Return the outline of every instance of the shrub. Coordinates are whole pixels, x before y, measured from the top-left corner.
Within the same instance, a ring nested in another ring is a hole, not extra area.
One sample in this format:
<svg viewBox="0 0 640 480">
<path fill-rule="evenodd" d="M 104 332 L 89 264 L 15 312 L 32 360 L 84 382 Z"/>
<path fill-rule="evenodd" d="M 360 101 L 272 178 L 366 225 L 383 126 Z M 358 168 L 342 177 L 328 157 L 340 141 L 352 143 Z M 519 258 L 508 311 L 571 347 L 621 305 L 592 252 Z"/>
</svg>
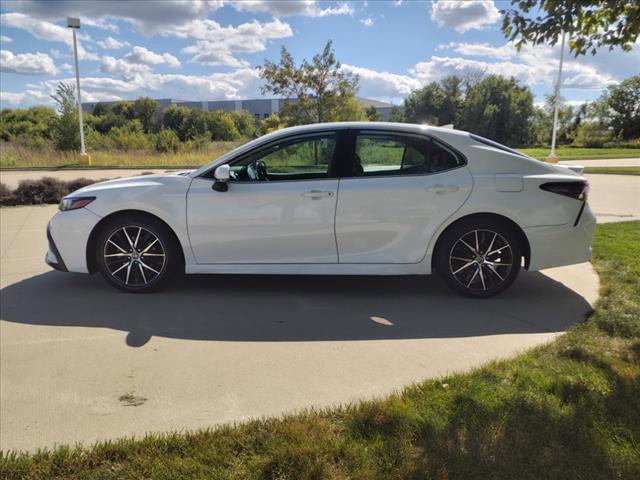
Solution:
<svg viewBox="0 0 640 480">
<path fill-rule="evenodd" d="M 0 183 L 0 205 L 11 205 L 10 200 L 12 197 L 12 192 L 10 188 L 5 184 L 1 182 Z"/>
<path fill-rule="evenodd" d="M 16 189 L 12 191 L 4 184 L 0 183 L 0 205 L 25 205 L 48 204 L 57 204 L 65 196 L 85 186 L 95 183 L 95 181 L 87 178 L 81 178 L 70 181 L 65 181 L 50 177 L 44 177 L 38 180 L 22 180 Z"/>
<path fill-rule="evenodd" d="M 584 123 L 579 126 L 573 143 L 577 146 L 588 148 L 603 148 L 605 144 L 611 141 L 612 137 L 611 133 L 604 127 L 596 123 Z"/>
<path fill-rule="evenodd" d="M 148 137 L 143 133 L 142 126 L 139 120 L 133 120 L 121 127 L 116 127 L 110 130 L 107 136 L 112 141 L 115 148 L 122 150 L 144 150 L 150 148 L 150 143 Z"/>
<path fill-rule="evenodd" d="M 155 137 L 155 147 L 156 151 L 164 153 L 172 152 L 175 153 L 179 150 L 180 145 L 180 141 L 177 134 L 173 130 L 163 129 Z"/>
</svg>

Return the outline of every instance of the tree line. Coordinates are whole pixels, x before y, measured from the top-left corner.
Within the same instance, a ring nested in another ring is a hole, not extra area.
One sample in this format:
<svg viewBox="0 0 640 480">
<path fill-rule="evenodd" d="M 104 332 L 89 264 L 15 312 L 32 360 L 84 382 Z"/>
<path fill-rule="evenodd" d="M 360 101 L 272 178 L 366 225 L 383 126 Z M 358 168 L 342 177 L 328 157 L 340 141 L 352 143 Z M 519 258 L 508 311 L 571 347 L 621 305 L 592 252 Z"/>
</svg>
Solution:
<svg viewBox="0 0 640 480">
<path fill-rule="evenodd" d="M 85 118 L 87 148 L 91 150 L 128 149 L 173 152 L 203 148 L 211 141 L 232 141 L 250 139 L 285 126 L 334 121 L 380 120 L 380 114 L 372 107 L 365 110 L 356 97 L 359 77 L 344 71 L 335 57 L 330 40 L 323 51 L 298 66 L 290 53 L 282 46 L 279 63 L 267 61 L 258 69 L 265 83 L 261 93 L 295 100 L 285 102 L 281 112 L 259 121 L 249 112 L 206 111 L 177 106 L 161 109 L 157 101 L 144 97 L 108 105 L 99 102 Z M 553 98 L 548 96 L 543 106 L 536 106 L 530 88 L 513 78 L 477 73 L 464 76 L 449 76 L 413 92 L 392 113 L 391 121 L 453 126 L 514 147 L 549 146 L 553 120 Z M 558 144 L 587 147 L 640 146 L 640 74 L 608 88 L 598 100 L 575 107 L 563 102 L 559 112 Z M 7 109 L 0 111 L 0 139 L 35 147 L 52 144 L 59 150 L 79 150 L 77 107 L 73 86 L 60 83 L 53 98 L 58 106 L 57 111 L 40 105 L 27 109 Z"/>
</svg>

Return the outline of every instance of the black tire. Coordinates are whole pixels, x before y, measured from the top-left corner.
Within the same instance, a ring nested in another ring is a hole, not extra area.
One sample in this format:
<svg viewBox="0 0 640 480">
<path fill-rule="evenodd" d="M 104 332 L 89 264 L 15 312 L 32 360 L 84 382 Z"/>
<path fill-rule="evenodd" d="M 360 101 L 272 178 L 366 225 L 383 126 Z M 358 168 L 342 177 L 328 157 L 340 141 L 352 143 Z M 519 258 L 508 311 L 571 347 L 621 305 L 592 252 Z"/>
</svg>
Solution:
<svg viewBox="0 0 640 480">
<path fill-rule="evenodd" d="M 471 219 L 467 221 L 462 221 L 446 230 L 437 245 L 435 261 L 436 270 L 450 288 L 466 296 L 477 298 L 489 298 L 503 291 L 513 283 L 519 274 L 522 254 L 518 236 L 509 227 L 491 220 Z"/>
<path fill-rule="evenodd" d="M 173 234 L 163 223 L 153 218 L 140 215 L 128 215 L 115 218 L 103 226 L 97 237 L 95 251 L 96 264 L 103 277 L 113 286 L 128 293 L 142 293 L 154 291 L 165 285 L 176 273 L 180 264 L 179 247 Z"/>
</svg>

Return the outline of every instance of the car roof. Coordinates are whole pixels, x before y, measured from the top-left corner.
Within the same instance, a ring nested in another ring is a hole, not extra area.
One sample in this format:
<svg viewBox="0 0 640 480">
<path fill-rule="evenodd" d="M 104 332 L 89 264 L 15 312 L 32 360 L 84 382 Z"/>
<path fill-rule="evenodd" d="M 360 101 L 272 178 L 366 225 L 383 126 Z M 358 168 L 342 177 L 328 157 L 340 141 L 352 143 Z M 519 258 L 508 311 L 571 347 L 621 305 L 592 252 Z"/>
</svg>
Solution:
<svg viewBox="0 0 640 480">
<path fill-rule="evenodd" d="M 275 138 L 281 135 L 288 135 L 298 133 L 310 133 L 317 131 L 352 129 L 396 131 L 403 132 L 436 133 L 442 133 L 468 135 L 468 132 L 463 131 L 450 128 L 408 123 L 388 122 L 350 121 L 352 122 L 338 122 L 320 123 L 291 127 L 278 130 L 269 135 Z"/>
</svg>

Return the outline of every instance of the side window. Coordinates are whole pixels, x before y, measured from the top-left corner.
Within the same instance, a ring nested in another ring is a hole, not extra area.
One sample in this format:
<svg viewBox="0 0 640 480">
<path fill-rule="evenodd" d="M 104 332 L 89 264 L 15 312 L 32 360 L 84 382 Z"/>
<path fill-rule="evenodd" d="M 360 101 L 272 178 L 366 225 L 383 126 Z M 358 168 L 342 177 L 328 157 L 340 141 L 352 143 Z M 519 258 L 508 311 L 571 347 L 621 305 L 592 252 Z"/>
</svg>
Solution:
<svg viewBox="0 0 640 480">
<path fill-rule="evenodd" d="M 364 133 L 357 136 L 355 147 L 355 174 L 367 176 L 384 175 L 428 173 L 428 163 L 429 139 L 389 134 Z"/>
<path fill-rule="evenodd" d="M 232 181 L 269 181 L 326 178 L 334 152 L 336 144 L 335 134 L 321 134 L 284 140 L 270 145 L 246 156 L 230 164 Z"/>
</svg>

